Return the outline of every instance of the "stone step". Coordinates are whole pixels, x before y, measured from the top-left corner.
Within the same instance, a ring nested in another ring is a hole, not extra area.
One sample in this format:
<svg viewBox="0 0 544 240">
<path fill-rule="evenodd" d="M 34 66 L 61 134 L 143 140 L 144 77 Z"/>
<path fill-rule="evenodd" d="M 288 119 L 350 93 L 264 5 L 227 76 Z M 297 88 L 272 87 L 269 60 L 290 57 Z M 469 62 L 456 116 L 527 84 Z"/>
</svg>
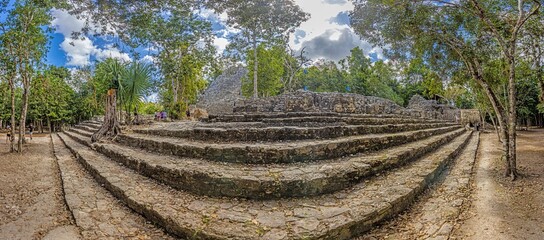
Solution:
<svg viewBox="0 0 544 240">
<path fill-rule="evenodd" d="M 201 195 L 220 197 L 224 196 L 257 199 L 268 199 L 292 197 L 305 197 L 334 192 L 344 189 L 385 170 L 404 165 L 436 149 L 464 133 L 464 128 L 411 143 L 401 145 L 374 153 L 308 164 L 268 165 L 226 164 L 191 158 L 179 158 L 151 153 L 116 144 L 95 144 L 95 149 L 101 153 L 141 174 L 159 181 L 179 190 L 184 190 Z"/>
<path fill-rule="evenodd" d="M 450 235 L 458 221 L 459 215 L 465 205 L 470 204 L 469 197 L 470 195 L 472 171 L 476 159 L 476 155 L 479 145 L 479 135 L 475 133 L 463 152 L 447 169 L 443 171 L 441 179 L 418 201 L 404 214 L 402 220 L 389 223 L 372 230 L 368 235 L 353 240 L 376 239 L 450 239 Z"/>
<path fill-rule="evenodd" d="M 72 131 L 86 137 L 91 138 L 91 137 L 93 133 L 93 132 L 86 130 L 78 128 L 71 128 L 70 131 Z"/>
<path fill-rule="evenodd" d="M 81 126 L 85 126 L 90 128 L 93 129 L 97 130 L 103 125 L 99 123 L 95 123 L 86 122 L 78 124 Z"/>
<path fill-rule="evenodd" d="M 374 116 L 366 118 L 348 117 L 305 117 L 283 118 L 275 118 L 265 119 L 261 120 L 261 122 L 272 125 L 285 125 L 316 122 L 323 123 L 343 123 L 351 125 L 374 125 L 395 124 L 418 123 L 443 123 L 448 121 L 438 120 L 432 120 L 412 118 L 383 118 Z"/>
<path fill-rule="evenodd" d="M 204 239 L 348 239 L 368 230 L 374 225 L 403 211 L 429 184 L 433 183 L 444 167 L 461 152 L 472 134 L 466 133 L 413 163 L 390 172 L 373 178 L 347 189 L 331 194 L 309 198 L 285 199 L 265 201 L 246 200 L 233 198 L 213 198 L 194 195 L 173 189 L 132 171 L 85 146 L 80 144 L 63 134 L 59 134 L 67 145 L 98 182 L 133 209 L 155 223 L 162 226 L 168 231 L 181 237 Z"/>
<path fill-rule="evenodd" d="M 98 128 L 91 127 L 79 124 L 80 125 L 77 125 L 73 127 L 72 128 L 72 129 L 76 129 L 83 130 L 89 132 L 94 132 L 98 130 Z"/>
<path fill-rule="evenodd" d="M 348 117 L 369 118 L 373 117 L 386 118 L 399 118 L 406 117 L 401 115 L 387 114 L 377 115 L 379 114 L 352 114 L 329 112 L 290 112 L 288 113 L 248 113 L 238 114 L 216 115 L 210 115 L 208 119 L 205 119 L 205 121 L 218 122 L 233 121 L 237 122 L 246 121 L 260 121 L 264 119 L 279 118 L 285 118 L 308 117 Z"/>
<path fill-rule="evenodd" d="M 254 117 L 241 115 L 241 116 L 217 118 L 211 121 L 206 121 L 210 123 L 225 122 L 265 122 L 269 124 L 274 124 L 278 125 L 281 124 L 291 124 L 309 122 L 336 123 L 341 122 L 351 124 L 372 124 L 376 125 L 383 124 L 416 123 L 429 122 L 435 123 L 440 122 L 447 122 L 443 120 L 401 117 L 393 115 L 349 115 L 327 116 L 288 116 L 266 117 Z"/>
<path fill-rule="evenodd" d="M 64 195 L 67 204 L 84 239 L 174 239 L 162 230 L 147 222 L 145 218 L 125 206 L 94 180 L 92 176 L 85 172 L 83 168 L 78 163 L 71 153 L 64 145 L 56 134 L 51 135 L 55 155 L 57 159 L 60 170 Z"/>
<path fill-rule="evenodd" d="M 76 132 L 72 129 L 68 131 L 64 131 L 65 134 L 70 137 L 74 140 L 81 144 L 85 145 L 90 147 L 92 145 L 91 138 L 80 134 Z"/>
<path fill-rule="evenodd" d="M 84 121 L 79 124 L 91 124 L 98 125 L 102 125 L 103 122 L 91 120 L 86 120 L 88 121 Z"/>
<path fill-rule="evenodd" d="M 389 134 L 371 134 L 359 136 L 351 136 L 333 139 L 321 140 L 304 140 L 295 142 L 251 143 L 213 143 L 176 138 L 138 134 L 123 134 L 116 137 L 118 142 L 128 146 L 140 148 L 159 153 L 176 155 L 181 157 L 200 158 L 223 162 L 262 164 L 306 162 L 345 156 L 352 154 L 375 151 L 398 145 L 415 141 L 439 134 L 459 129 L 458 125 L 439 128 Z"/>
<path fill-rule="evenodd" d="M 261 141 L 265 142 L 301 140 L 312 139 L 326 139 L 357 135 L 389 133 L 401 132 L 415 130 L 437 128 L 456 125 L 451 123 L 426 123 L 424 124 L 399 124 L 377 125 L 361 125 L 310 127 L 290 127 L 292 126 L 283 127 L 247 128 L 248 127 L 232 128 L 208 127 L 197 127 L 189 129 L 135 129 L 135 133 L 170 137 L 183 138 L 202 141 L 233 142 L 244 142 Z"/>
</svg>

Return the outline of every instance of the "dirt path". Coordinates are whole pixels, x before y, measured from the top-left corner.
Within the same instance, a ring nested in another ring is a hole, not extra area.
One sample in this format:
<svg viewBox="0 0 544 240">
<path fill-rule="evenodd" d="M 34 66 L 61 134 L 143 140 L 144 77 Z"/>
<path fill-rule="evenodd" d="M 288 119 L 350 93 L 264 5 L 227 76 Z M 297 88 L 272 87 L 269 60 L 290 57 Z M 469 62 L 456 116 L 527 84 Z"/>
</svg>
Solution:
<svg viewBox="0 0 544 240">
<path fill-rule="evenodd" d="M 476 174 L 474 180 L 474 188 L 472 196 L 472 204 L 462 215 L 463 222 L 457 227 L 451 239 L 544 239 L 544 147 L 541 142 L 544 137 L 544 129 L 532 130 L 518 133 L 518 161 L 519 171 L 522 175 L 519 180 L 512 182 L 502 176 L 503 164 L 500 158 L 501 154 L 500 144 L 497 140 L 496 134 L 481 134 L 481 146 L 477 157 Z"/>
<path fill-rule="evenodd" d="M 0 239 L 42 239 L 47 233 L 60 227 L 70 225 L 70 216 L 63 201 L 59 172 L 53 153 L 49 137 L 44 136 L 35 138 L 25 148 L 24 155 L 8 153 L 8 146 L 3 138 L 0 146 Z"/>
</svg>

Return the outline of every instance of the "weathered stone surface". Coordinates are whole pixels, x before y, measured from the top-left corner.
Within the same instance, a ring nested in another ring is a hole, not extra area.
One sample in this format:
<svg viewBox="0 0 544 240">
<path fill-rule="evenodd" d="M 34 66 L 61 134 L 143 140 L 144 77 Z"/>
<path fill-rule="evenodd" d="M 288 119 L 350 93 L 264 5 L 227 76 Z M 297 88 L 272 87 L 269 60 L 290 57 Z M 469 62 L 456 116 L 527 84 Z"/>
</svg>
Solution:
<svg viewBox="0 0 544 240">
<path fill-rule="evenodd" d="M 266 142 L 313 139 L 325 139 L 368 134 L 372 134 L 391 133 L 443 127 L 457 125 L 452 123 L 418 123 L 414 124 L 395 124 L 373 125 L 359 125 L 312 127 L 293 127 L 289 126 L 279 127 L 251 128 L 244 127 L 236 128 L 222 128 L 211 125 L 207 127 L 197 127 L 189 129 L 172 130 L 168 129 L 137 129 L 133 131 L 136 133 L 155 135 L 160 136 L 184 138 L 203 141 L 214 141 L 219 142 L 223 141 L 232 142 L 239 142 L 262 141 Z"/>
<path fill-rule="evenodd" d="M 146 176 L 156 179 L 177 189 L 189 191 L 198 194 L 212 196 L 224 196 L 260 199 L 313 196 L 340 190 L 357 183 L 375 174 L 407 163 L 416 159 L 448 142 L 464 132 L 463 128 L 455 131 L 407 144 L 370 154 L 352 156 L 325 162 L 300 165 L 254 166 L 246 166 L 242 164 L 225 164 L 190 158 L 180 159 L 169 156 L 161 156 L 114 144 L 95 144 L 95 149 L 110 158 Z M 70 133 L 71 138 L 83 137 Z"/>
<path fill-rule="evenodd" d="M 83 129 L 79 128 L 73 128 L 70 130 L 80 135 L 90 138 L 92 136 L 93 132 Z"/>
<path fill-rule="evenodd" d="M 479 137 L 476 133 L 467 145 L 466 149 L 455 161 L 448 170 L 444 172 L 445 176 L 440 184 L 432 188 L 429 194 L 425 196 L 423 201 L 417 204 L 403 216 L 403 220 L 377 228 L 365 236 L 356 239 L 369 239 L 373 238 L 378 239 L 386 238 L 397 239 L 448 239 L 456 222 L 462 206 L 466 200 L 470 193 L 469 179 L 470 179 L 475 160 L 475 156 L 479 145 Z"/>
<path fill-rule="evenodd" d="M 320 119 L 324 119 L 341 120 L 344 118 L 365 119 L 366 118 L 385 118 L 408 119 L 406 116 L 391 114 L 359 114 L 347 113 L 325 112 L 264 112 L 260 113 L 259 112 L 255 113 L 237 113 L 222 115 L 212 115 L 207 119 L 203 122 L 246 122 L 267 121 L 271 121 L 277 119 L 281 120 L 294 119 L 299 119 L 310 120 L 314 118 Z"/>
<path fill-rule="evenodd" d="M 402 108 L 383 99 L 346 94 L 318 94 L 300 92 L 287 96 L 282 96 L 260 102 L 243 105 L 252 113 L 211 116 L 204 122 L 158 123 L 147 129 L 136 129 L 118 137 L 116 142 L 90 143 L 90 134 L 101 126 L 99 122 L 85 122 L 59 136 L 100 185 L 106 188 L 116 197 L 151 222 L 180 237 L 202 239 L 348 239 L 368 230 L 377 223 L 406 209 L 426 187 L 436 181 L 447 164 L 457 157 L 471 137 L 460 125 L 453 123 L 448 112 L 441 108 L 417 110 Z M 101 239 L 106 235 L 115 235 L 117 230 L 108 224 L 108 219 L 96 212 L 109 210 L 108 201 L 97 200 L 91 210 L 73 211 L 81 226 L 96 227 Z M 438 223 L 430 226 L 422 224 L 420 229 L 438 237 L 449 231 L 451 225 Z M 453 216 L 460 201 L 437 201 L 435 206 L 441 205 L 444 216 Z M 66 195 L 76 204 L 81 205 L 83 200 L 72 193 Z M 429 214 L 422 218 L 430 222 L 440 221 L 435 215 Z M 444 184 L 444 190 L 455 189 L 455 183 Z M 456 183 L 468 184 L 468 178 L 460 177 Z M 122 218 L 126 214 L 116 211 L 111 215 Z M 101 219 L 102 224 L 94 224 L 92 219 Z"/>
<path fill-rule="evenodd" d="M 440 104 L 434 100 L 425 100 L 422 96 L 418 95 L 414 95 L 410 100 L 407 108 L 417 110 L 423 111 L 426 115 L 430 115 L 431 118 L 440 119 L 445 119 L 458 122 L 461 116 L 461 110 L 449 105 L 444 104 Z"/>
<path fill-rule="evenodd" d="M 421 98 L 415 97 L 408 108 L 404 108 L 389 100 L 377 97 L 343 93 L 317 93 L 306 91 L 299 91 L 269 98 L 245 100 L 237 102 L 233 112 L 238 113 L 271 112 L 325 112 L 348 113 L 381 114 L 393 114 L 421 118 L 448 120 L 453 121 L 459 117 L 459 110 L 443 105 L 438 105 Z M 428 109 L 427 106 L 433 106 Z"/>
<path fill-rule="evenodd" d="M 77 125 L 70 129 L 77 129 L 89 132 L 94 132 L 98 130 L 98 128 L 90 127 L 80 124 L 78 125 Z"/>
<path fill-rule="evenodd" d="M 155 227 L 140 216 L 134 213 L 129 209 L 122 205 L 104 189 L 99 186 L 81 167 L 66 148 L 57 135 L 52 135 L 53 144 L 55 152 L 61 172 L 66 202 L 75 219 L 76 225 L 80 228 L 83 239 L 124 239 L 128 238 L 141 239 L 173 239 L 160 229 Z"/>
<path fill-rule="evenodd" d="M 247 73 L 247 69 L 240 67 L 234 67 L 230 69 L 227 69 L 224 73 L 212 82 L 208 88 L 198 99 L 196 106 L 199 108 L 206 109 L 209 114 L 223 114 L 232 113 L 235 102 L 243 98 L 241 95 L 241 80 Z"/>
<path fill-rule="evenodd" d="M 63 134 L 59 135 L 76 155 L 81 164 L 94 176 L 97 181 L 130 207 L 176 235 L 192 238 L 237 239 L 264 239 L 268 237 L 279 239 L 314 239 L 318 238 L 339 239 L 346 239 L 370 228 L 373 224 L 391 216 L 406 208 L 425 187 L 436 179 L 444 167 L 461 152 L 470 137 L 470 133 L 465 133 L 417 161 L 391 172 L 383 173 L 378 176 L 339 192 L 309 198 L 293 199 L 280 199 L 273 202 L 253 201 L 234 199 L 221 199 L 197 196 L 181 191 L 176 191 L 131 171 L 115 163 L 108 158 L 80 144 Z M 242 224 L 221 216 L 238 216 L 240 213 L 252 215 L 252 220 Z M 286 218 L 266 219 L 263 223 L 258 220 L 270 213 Z"/>
<path fill-rule="evenodd" d="M 374 134 L 358 136 L 351 136 L 327 140 L 308 140 L 284 143 L 210 143 L 177 138 L 165 137 L 161 137 L 139 134 L 124 134 L 117 137 L 118 142 L 125 145 L 165 154 L 172 154 L 180 157 L 203 158 L 222 162 L 245 163 L 261 164 L 305 162 L 345 156 L 352 154 L 375 151 L 418 140 L 457 129 L 460 127 L 455 125 L 446 127 L 405 132 L 390 134 Z"/>
</svg>

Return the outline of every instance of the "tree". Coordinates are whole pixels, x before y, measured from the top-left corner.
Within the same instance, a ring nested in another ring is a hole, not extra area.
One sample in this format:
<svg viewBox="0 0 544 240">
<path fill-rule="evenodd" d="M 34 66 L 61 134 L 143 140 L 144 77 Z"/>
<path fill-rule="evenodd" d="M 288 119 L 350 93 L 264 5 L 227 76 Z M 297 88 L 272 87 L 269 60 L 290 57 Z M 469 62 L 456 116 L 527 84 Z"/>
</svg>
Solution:
<svg viewBox="0 0 544 240">
<path fill-rule="evenodd" d="M 274 46 L 267 49 L 264 44 L 258 45 L 258 59 L 260 59 L 257 64 L 260 70 L 257 75 L 260 80 L 258 83 L 259 95 L 266 97 L 278 95 L 284 86 L 282 82 L 285 72 L 284 60 L 286 54 L 284 49 L 280 46 Z M 249 77 L 244 77 L 242 80 L 242 92 L 244 96 L 251 96 L 253 93 L 255 81 L 251 81 Z M 254 56 L 248 54 L 248 65 L 252 65 L 256 62 Z M 249 69 L 248 76 L 254 76 L 254 69 Z"/>
<path fill-rule="evenodd" d="M 372 65 L 371 60 L 365 56 L 362 49 L 358 47 L 356 47 L 350 51 L 351 55 L 344 59 L 339 62 L 343 69 L 348 72 L 349 80 L 353 85 L 353 91 L 363 95 L 367 94 L 367 87 L 365 83 L 371 73 L 371 69 Z"/>
<path fill-rule="evenodd" d="M 240 33 L 233 40 L 232 47 L 240 53 L 246 53 L 248 49 L 252 49 L 253 57 L 253 97 L 258 99 L 258 68 L 259 64 L 258 51 L 258 46 L 262 44 L 279 42 L 284 43 L 289 33 L 293 32 L 300 24 L 308 19 L 309 15 L 303 11 L 293 0 L 257 0 L 253 1 L 235 0 L 208 0 L 207 6 L 219 12 L 226 12 L 228 16 L 227 24 L 234 28 L 239 29 Z"/>
<path fill-rule="evenodd" d="M 34 126 L 39 127 L 40 130 L 43 130 L 43 126 L 44 119 L 47 123 L 48 129 L 52 132 L 59 128 L 63 123 L 75 123 L 75 106 L 79 106 L 79 104 L 72 104 L 76 94 L 73 89 L 68 85 L 67 81 L 70 77 L 70 73 L 68 69 L 60 67 L 48 66 L 47 68 L 37 74 L 31 85 L 32 93 L 29 98 L 29 110 L 28 119 L 34 122 Z"/>
<path fill-rule="evenodd" d="M 131 124 L 130 114 L 134 113 L 136 118 L 138 111 L 138 106 L 146 93 L 147 93 L 151 85 L 150 84 L 152 70 L 150 65 L 144 63 L 136 62 L 132 62 L 123 73 L 121 77 L 121 95 L 123 99 L 124 107 L 127 114 L 127 122 Z M 137 124 L 139 119 L 134 119 Z"/>
<path fill-rule="evenodd" d="M 505 173 L 513 179 L 517 176 L 516 168 L 515 141 L 516 111 L 516 68 L 518 36 L 520 31 L 528 20 L 540 10 L 541 5 L 540 1 L 478 1 L 474 0 L 464 1 L 407 1 L 370 0 L 363 2 L 355 1 L 355 9 L 351 12 L 352 24 L 361 36 L 375 44 L 383 46 L 389 45 L 392 50 L 389 54 L 399 57 L 409 58 L 413 56 L 426 55 L 427 60 L 444 59 L 456 61 L 464 64 L 464 70 L 470 73 L 472 79 L 477 82 L 488 97 L 499 120 L 504 137 L 507 167 Z M 491 58 L 502 58 L 506 64 L 504 69 L 508 76 L 508 100 L 507 107 L 501 104 L 495 92 L 490 85 L 490 80 L 485 78 L 483 65 Z M 439 53 L 446 58 L 433 58 Z"/>
<path fill-rule="evenodd" d="M 370 59 L 366 56 L 360 47 L 356 47 L 351 50 L 351 55 L 339 62 L 339 63 L 346 72 L 345 75 L 349 84 L 353 88 L 353 92 L 364 95 L 382 97 L 393 101 L 402 105 L 403 101 L 401 97 L 397 94 L 398 90 L 398 83 L 396 79 L 397 75 L 391 64 L 385 62 L 381 60 L 372 63 Z"/>
<path fill-rule="evenodd" d="M 380 60 L 375 62 L 371 69 L 371 73 L 364 82 L 365 95 L 374 96 L 385 98 L 391 100 L 400 105 L 404 104 L 402 98 L 398 95 L 398 91 L 399 87 L 396 78 L 396 74 L 391 65 Z"/>
<path fill-rule="evenodd" d="M 122 76 L 124 75 L 125 67 L 123 63 L 116 59 L 108 58 L 103 62 L 99 63 L 96 70 L 95 76 L 109 83 L 106 97 L 105 114 L 103 123 L 99 130 L 91 136 L 91 141 L 96 142 L 105 137 L 112 138 L 121 133 L 117 111 L 117 92 L 121 86 Z"/>
<path fill-rule="evenodd" d="M 335 62 L 322 60 L 318 62 L 312 66 L 299 73 L 299 77 L 301 84 L 305 89 L 317 92 L 348 92 L 350 84 L 347 79 L 345 72 L 338 68 L 337 64 Z"/>
<path fill-rule="evenodd" d="M 46 32 L 48 31 L 48 25 L 51 19 L 49 15 L 50 5 L 49 1 L 27 0 L 15 1 L 12 6 L 9 1 L 2 3 L 3 12 L 7 13 L 7 20 L 2 25 L 2 30 L 3 42 L 6 55 L 5 61 L 13 62 L 13 64 L 8 64 L 6 71 L 17 75 L 10 75 L 10 84 L 12 99 L 12 129 L 15 129 L 14 118 L 14 102 L 15 76 L 19 77 L 21 81 L 23 91 L 22 96 L 22 103 L 19 126 L 18 151 L 22 153 L 22 148 L 26 127 L 26 122 L 31 84 L 35 74 L 35 70 L 39 67 L 41 61 L 47 50 L 46 46 L 48 39 Z"/>
<path fill-rule="evenodd" d="M 79 34 L 87 34 L 94 31 L 104 35 L 113 35 L 120 38 L 123 43 L 133 48 L 139 47 L 149 49 L 149 54 L 158 66 L 159 73 L 153 79 L 158 81 L 153 85 L 162 87 L 161 92 L 161 98 L 172 115 L 181 116 L 188 104 L 193 103 L 198 95 L 206 85 L 206 78 L 217 73 L 219 68 L 213 41 L 215 37 L 210 22 L 202 18 L 195 9 L 202 9 L 202 1 L 193 0 L 183 1 L 176 0 L 134 1 L 123 0 L 117 1 L 95 1 L 75 0 L 69 2 L 70 12 L 86 19 L 88 25 L 99 29 L 84 28 Z"/>
<path fill-rule="evenodd" d="M 10 152 L 16 152 L 15 144 L 15 140 L 16 116 L 16 103 L 15 105 L 16 97 L 16 78 L 17 74 L 16 67 L 12 57 L 14 55 L 14 51 L 13 40 L 8 37 L 9 35 L 6 34 L 8 30 L 6 25 L 2 23 L 2 29 L 3 33 L 4 34 L 0 35 L 1 38 L 3 54 L 0 57 L 2 65 L 2 73 L 1 75 L 7 83 L 9 90 L 10 114 L 9 112 L 10 119 L 9 123 L 11 127 L 10 130 L 10 136 L 11 136 L 9 140 L 10 144 Z"/>
<path fill-rule="evenodd" d="M 284 90 L 285 92 L 289 92 L 294 91 L 297 85 L 297 75 L 302 69 L 305 65 L 309 64 L 311 60 L 305 56 L 305 48 L 303 48 L 298 52 L 294 50 L 289 46 L 287 46 L 288 54 L 284 54 L 283 60 L 284 62 L 284 67 L 285 75 L 282 79 Z"/>
</svg>

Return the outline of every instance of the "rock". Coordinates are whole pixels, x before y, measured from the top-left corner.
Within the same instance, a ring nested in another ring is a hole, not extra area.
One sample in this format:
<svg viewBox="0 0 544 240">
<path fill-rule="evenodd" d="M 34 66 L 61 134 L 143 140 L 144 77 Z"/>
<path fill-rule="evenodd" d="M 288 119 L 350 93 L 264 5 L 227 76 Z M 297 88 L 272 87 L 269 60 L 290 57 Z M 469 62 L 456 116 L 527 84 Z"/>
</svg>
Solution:
<svg viewBox="0 0 544 240">
<path fill-rule="evenodd" d="M 195 109 L 191 109 L 190 114 L 191 118 L 196 119 L 205 119 L 209 117 L 209 116 L 208 112 L 204 109 L 198 108 L 193 108 Z"/>
<path fill-rule="evenodd" d="M 78 230 L 76 226 L 72 225 L 69 225 L 65 226 L 61 226 L 54 229 L 49 232 L 44 236 L 43 240 L 77 240 L 81 239 L 81 237 Z"/>
</svg>

